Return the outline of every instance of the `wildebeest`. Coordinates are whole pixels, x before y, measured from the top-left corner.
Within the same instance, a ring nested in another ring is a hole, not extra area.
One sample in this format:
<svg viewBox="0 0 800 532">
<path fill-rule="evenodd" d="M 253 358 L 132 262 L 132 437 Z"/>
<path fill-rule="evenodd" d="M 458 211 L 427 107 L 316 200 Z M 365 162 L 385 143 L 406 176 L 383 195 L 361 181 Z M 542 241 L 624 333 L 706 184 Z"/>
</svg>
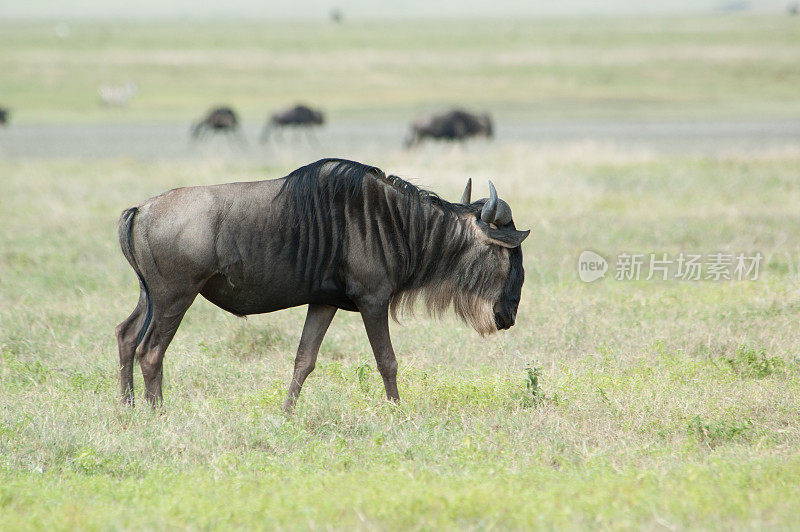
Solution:
<svg viewBox="0 0 800 532">
<path fill-rule="evenodd" d="M 406 142 L 406 148 L 419 143 L 426 138 L 452 140 L 465 140 L 470 137 L 483 135 L 488 138 L 493 137 L 493 124 L 489 114 L 475 114 L 459 109 L 455 109 L 442 114 L 422 117 L 414 121 L 411 126 L 411 132 Z"/>
<path fill-rule="evenodd" d="M 7 124 L 9 119 L 10 113 L 9 109 L 0 107 L 0 125 L 5 125 Z"/>
<path fill-rule="evenodd" d="M 192 126 L 191 135 L 193 139 L 201 138 L 210 132 L 222 132 L 229 135 L 234 134 L 239 135 L 239 139 L 243 140 L 239 127 L 239 121 L 236 113 L 231 107 L 225 106 L 220 106 L 210 110 L 204 118 Z"/>
<path fill-rule="evenodd" d="M 261 135 L 261 141 L 266 142 L 269 138 L 273 130 L 286 127 L 310 128 L 324 124 L 324 116 L 322 112 L 305 105 L 300 104 L 293 107 L 278 111 L 272 114 L 265 126 Z"/>
<path fill-rule="evenodd" d="M 225 310 L 239 316 L 264 313 L 307 304 L 308 308 L 284 409 L 290 412 L 306 378 L 314 368 L 319 347 L 337 309 L 360 312 L 389 400 L 400 400 L 396 383 L 397 365 L 389 334 L 388 319 L 421 297 L 433 315 L 453 306 L 456 313 L 483 335 L 511 327 L 515 322 L 524 277 L 521 244 L 530 232 L 516 230 L 509 205 L 499 198 L 490 181 L 490 198 L 472 202 L 470 180 L 460 203 L 450 203 L 395 176 L 387 176 L 376 167 L 339 159 L 324 159 L 298 169 L 281 179 L 173 189 L 123 211 L 119 224 L 119 240 L 124 255 L 136 273 L 140 283 L 139 301 L 131 315 L 116 327 L 120 361 L 122 402 L 133 405 L 133 364 L 137 357 L 144 377 L 146 399 L 154 407 L 162 402 L 162 362 L 166 351 L 184 315 L 198 294 Z"/>
</svg>

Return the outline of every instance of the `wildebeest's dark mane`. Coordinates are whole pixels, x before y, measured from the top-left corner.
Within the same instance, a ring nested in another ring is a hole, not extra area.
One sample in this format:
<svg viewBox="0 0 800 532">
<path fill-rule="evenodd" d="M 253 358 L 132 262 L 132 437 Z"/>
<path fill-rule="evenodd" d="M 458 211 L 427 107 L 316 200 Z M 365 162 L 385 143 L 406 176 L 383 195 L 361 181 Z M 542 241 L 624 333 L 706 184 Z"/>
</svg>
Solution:
<svg viewBox="0 0 800 532">
<path fill-rule="evenodd" d="M 467 210 L 462 205 L 448 202 L 435 193 L 416 186 L 394 175 L 387 176 L 380 168 L 349 160 L 334 158 L 325 158 L 292 171 L 285 179 L 278 196 L 287 193 L 292 197 L 295 221 L 306 219 L 313 209 L 331 207 L 323 203 L 318 203 L 320 198 L 326 197 L 330 199 L 337 197 L 341 194 L 350 199 L 358 197 L 362 192 L 364 178 L 368 176 L 392 185 L 412 202 L 437 206 L 448 216 Z M 330 166 L 324 179 L 322 173 L 325 166 Z"/>
</svg>

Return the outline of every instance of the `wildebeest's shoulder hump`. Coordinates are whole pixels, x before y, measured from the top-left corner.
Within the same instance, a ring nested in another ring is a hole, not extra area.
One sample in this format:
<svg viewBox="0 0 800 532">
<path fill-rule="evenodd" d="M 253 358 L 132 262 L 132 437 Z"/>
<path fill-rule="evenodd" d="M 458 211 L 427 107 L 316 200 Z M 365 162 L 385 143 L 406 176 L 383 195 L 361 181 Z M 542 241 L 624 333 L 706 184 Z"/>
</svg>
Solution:
<svg viewBox="0 0 800 532">
<path fill-rule="evenodd" d="M 288 200 L 293 204 L 293 212 L 302 219 L 313 211 L 315 203 L 329 201 L 342 195 L 351 199 L 359 196 L 362 192 L 363 179 L 370 174 L 376 178 L 384 178 L 385 174 L 379 168 L 350 160 L 331 158 L 326 158 L 296 169 L 285 177 L 278 196 L 286 195 Z"/>
</svg>

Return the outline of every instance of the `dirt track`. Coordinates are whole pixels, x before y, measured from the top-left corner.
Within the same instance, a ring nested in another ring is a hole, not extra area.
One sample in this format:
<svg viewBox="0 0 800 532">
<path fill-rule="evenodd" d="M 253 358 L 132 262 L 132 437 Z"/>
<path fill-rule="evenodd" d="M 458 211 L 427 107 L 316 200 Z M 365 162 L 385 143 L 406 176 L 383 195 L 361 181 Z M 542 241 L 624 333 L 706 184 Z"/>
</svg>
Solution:
<svg viewBox="0 0 800 532">
<path fill-rule="evenodd" d="M 21 158 L 90 158 L 129 157 L 137 159 L 192 159 L 200 157 L 238 157 L 268 160 L 281 150 L 306 151 L 328 156 L 356 157 L 366 150 L 401 148 L 408 126 L 398 122 L 334 122 L 310 136 L 300 132 L 289 131 L 265 146 L 258 142 L 259 125 L 246 125 L 244 131 L 247 142 L 243 144 L 226 140 L 223 135 L 192 144 L 185 124 L 155 124 L 145 125 L 123 124 L 22 125 L 12 124 L 0 130 L 0 157 L 12 159 Z M 497 127 L 496 143 L 530 142 L 532 146 L 556 143 L 594 141 L 628 147 L 680 153 L 703 154 L 737 151 L 747 152 L 767 148 L 800 147 L 800 120 L 772 121 L 659 121 L 655 122 L 609 121 L 502 123 Z"/>
</svg>

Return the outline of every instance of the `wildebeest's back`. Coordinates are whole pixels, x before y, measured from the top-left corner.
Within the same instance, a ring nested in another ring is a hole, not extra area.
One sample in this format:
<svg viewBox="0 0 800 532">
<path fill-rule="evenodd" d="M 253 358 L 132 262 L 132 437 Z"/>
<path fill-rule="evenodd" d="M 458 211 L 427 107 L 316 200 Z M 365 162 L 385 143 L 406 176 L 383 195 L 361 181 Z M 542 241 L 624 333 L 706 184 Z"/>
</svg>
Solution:
<svg viewBox="0 0 800 532">
<path fill-rule="evenodd" d="M 316 302 L 332 304 L 346 308 L 353 307 L 350 302 L 342 300 L 343 287 L 324 274 L 311 278 L 299 264 L 309 264 L 309 250 L 314 243 L 307 242 L 305 229 L 287 219 L 287 212 L 295 208 L 287 197 L 276 197 L 284 180 L 225 185 L 217 191 L 220 201 L 224 206 L 215 241 L 214 253 L 216 262 L 216 271 L 207 281 L 200 294 L 219 306 L 237 314 L 261 313 Z"/>
<path fill-rule="evenodd" d="M 134 256 L 137 262 L 145 268 L 155 269 L 159 276 L 167 283 L 176 280 L 198 282 L 208 276 L 215 266 L 213 244 L 219 216 L 216 207 L 217 202 L 209 187 L 190 187 L 171 190 L 143 202 L 136 206 L 137 211 L 132 233 Z"/>
<path fill-rule="evenodd" d="M 238 314 L 265 312 L 306 303 L 307 295 L 284 288 L 298 282 L 291 269 L 280 265 L 288 263 L 285 234 L 281 232 L 280 205 L 273 202 L 281 181 L 261 181 L 175 189 L 139 204 L 133 227 L 133 247 L 136 261 L 145 270 L 147 278 L 156 279 L 167 288 L 182 286 L 196 286 L 203 296 L 225 309 Z"/>
<path fill-rule="evenodd" d="M 424 137 L 428 137 L 451 140 L 458 140 L 482 134 L 491 137 L 493 133 L 490 115 L 476 115 L 460 109 L 455 109 L 439 115 L 430 116 L 419 119 L 412 123 L 412 132 L 418 138 L 409 140 L 409 144 Z"/>
<path fill-rule="evenodd" d="M 284 125 L 322 125 L 324 122 L 324 116 L 322 112 L 311 108 L 305 105 L 297 105 L 288 109 L 277 111 L 272 114 L 271 121 L 273 124 Z"/>
</svg>

